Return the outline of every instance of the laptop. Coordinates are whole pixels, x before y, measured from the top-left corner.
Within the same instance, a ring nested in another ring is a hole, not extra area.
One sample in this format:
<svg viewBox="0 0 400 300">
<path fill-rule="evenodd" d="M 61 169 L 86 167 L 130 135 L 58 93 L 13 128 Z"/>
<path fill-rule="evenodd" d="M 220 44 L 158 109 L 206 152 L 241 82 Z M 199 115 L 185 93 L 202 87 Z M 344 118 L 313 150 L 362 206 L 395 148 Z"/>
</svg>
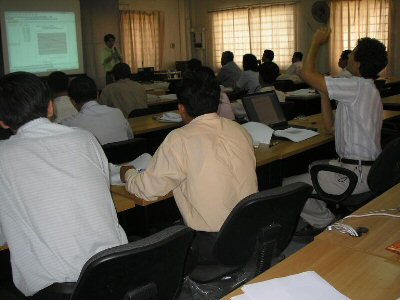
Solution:
<svg viewBox="0 0 400 300">
<path fill-rule="evenodd" d="M 289 126 L 282 109 L 275 91 L 274 90 L 261 93 L 252 94 L 243 96 L 242 101 L 243 105 L 248 117 L 249 121 L 259 122 L 267 125 L 275 130 L 280 130 L 288 128 Z"/>
<path fill-rule="evenodd" d="M 138 72 L 136 76 L 136 80 L 140 82 L 153 82 L 154 80 L 154 67 L 145 67 L 143 68 L 138 68 Z"/>
</svg>

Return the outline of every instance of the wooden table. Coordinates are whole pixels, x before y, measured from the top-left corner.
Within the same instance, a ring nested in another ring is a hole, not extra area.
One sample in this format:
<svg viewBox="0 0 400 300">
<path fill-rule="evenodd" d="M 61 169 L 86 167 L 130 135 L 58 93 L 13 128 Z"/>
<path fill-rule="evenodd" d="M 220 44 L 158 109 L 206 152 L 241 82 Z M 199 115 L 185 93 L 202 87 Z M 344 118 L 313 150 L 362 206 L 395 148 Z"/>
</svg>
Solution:
<svg viewBox="0 0 400 300">
<path fill-rule="evenodd" d="M 154 114 L 142 116 L 138 117 L 130 118 L 128 120 L 133 132 L 134 132 L 135 136 L 140 135 L 147 133 L 155 132 L 167 129 L 173 128 L 177 128 L 183 126 L 183 122 L 179 123 L 160 122 L 155 118 L 162 116 L 162 113 L 157 113 L 159 114 Z M 172 111 L 177 113 L 177 109 L 176 111 Z"/>
<path fill-rule="evenodd" d="M 394 253 L 389 251 L 385 250 L 386 247 L 400 240 L 400 218 L 396 218 L 380 216 L 373 216 L 362 218 L 352 218 L 344 220 L 344 223 L 350 225 L 354 228 L 361 227 L 365 227 L 369 229 L 368 233 L 364 234 L 360 237 L 354 237 L 334 231 L 324 231 L 314 239 L 321 240 L 332 242 L 331 243 L 377 256 L 394 261 L 400 264 L 400 255 Z M 397 185 L 353 213 L 357 215 L 379 210 L 391 208 L 400 208 L 400 184 Z M 387 212 L 392 214 L 395 212 Z"/>
<path fill-rule="evenodd" d="M 400 94 L 396 94 L 398 95 L 394 95 L 387 97 L 382 98 L 382 100 L 383 106 L 385 110 L 400 110 Z"/>
<path fill-rule="evenodd" d="M 332 244 L 326 241 L 314 241 L 299 251 L 284 260 L 249 282 L 253 283 L 300 273 L 306 271 L 315 271 L 335 288 L 340 292 L 351 299 L 397 299 L 400 294 L 400 265 L 392 261 L 384 259 L 380 257 Z M 241 290 L 237 289 L 223 298 L 227 300 L 236 295 L 242 294 Z"/>
</svg>

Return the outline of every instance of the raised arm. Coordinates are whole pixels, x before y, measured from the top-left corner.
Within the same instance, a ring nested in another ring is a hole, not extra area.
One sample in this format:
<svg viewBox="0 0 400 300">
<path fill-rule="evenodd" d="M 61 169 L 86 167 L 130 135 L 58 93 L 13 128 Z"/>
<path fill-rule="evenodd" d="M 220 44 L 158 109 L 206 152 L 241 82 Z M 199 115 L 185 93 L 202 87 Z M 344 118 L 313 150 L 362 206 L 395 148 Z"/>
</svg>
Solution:
<svg viewBox="0 0 400 300">
<path fill-rule="evenodd" d="M 325 27 L 319 29 L 315 32 L 308 52 L 305 60 L 303 66 L 301 73 L 301 78 L 307 83 L 314 88 L 320 91 L 325 94 L 327 94 L 327 89 L 325 81 L 323 75 L 316 71 L 316 67 L 315 66 L 318 53 L 321 45 L 325 43 L 329 40 L 329 35 L 330 37 L 331 30 Z"/>
</svg>

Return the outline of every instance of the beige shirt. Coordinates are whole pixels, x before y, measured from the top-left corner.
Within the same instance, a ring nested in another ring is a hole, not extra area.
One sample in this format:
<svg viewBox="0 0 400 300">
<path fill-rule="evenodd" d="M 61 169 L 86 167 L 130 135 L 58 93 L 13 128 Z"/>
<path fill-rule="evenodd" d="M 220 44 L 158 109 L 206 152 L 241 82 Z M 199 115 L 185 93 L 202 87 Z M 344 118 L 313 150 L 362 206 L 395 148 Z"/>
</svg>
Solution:
<svg viewBox="0 0 400 300">
<path fill-rule="evenodd" d="M 98 103 L 106 105 L 112 107 L 119 108 L 123 113 L 126 118 L 127 118 L 132 110 L 136 109 L 147 108 L 147 96 L 145 90 L 142 85 L 127 78 L 126 79 L 122 79 L 108 85 L 103 89 L 99 98 Z"/>
<path fill-rule="evenodd" d="M 231 211 L 240 200 L 258 190 L 255 170 L 256 162 L 251 137 L 240 125 L 230 120 L 220 117 L 215 112 L 197 117 L 188 124 L 171 132 L 160 146 L 151 160 L 147 169 L 142 174 L 133 169 L 128 171 L 125 176 L 126 182 L 126 189 L 137 196 L 147 200 L 154 200 L 172 190 L 178 207 L 185 222 L 190 227 L 199 231 L 218 232 Z"/>
</svg>

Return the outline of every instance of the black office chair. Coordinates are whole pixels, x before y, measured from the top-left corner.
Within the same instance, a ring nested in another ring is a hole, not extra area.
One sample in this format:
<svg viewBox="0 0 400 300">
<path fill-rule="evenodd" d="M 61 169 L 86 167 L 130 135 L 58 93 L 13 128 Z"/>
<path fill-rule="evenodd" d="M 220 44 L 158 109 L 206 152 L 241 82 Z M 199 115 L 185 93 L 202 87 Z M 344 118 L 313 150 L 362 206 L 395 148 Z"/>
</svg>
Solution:
<svg viewBox="0 0 400 300">
<path fill-rule="evenodd" d="M 296 228 L 300 214 L 308 197 L 312 190 L 312 186 L 302 183 L 295 183 L 290 185 L 276 188 L 256 193 L 245 198 L 235 206 L 218 233 L 214 244 L 210 245 L 214 263 L 197 264 L 189 274 L 190 279 L 197 283 L 208 283 L 213 282 L 218 285 L 217 281 L 225 276 L 229 276 L 239 278 L 240 283 L 254 277 L 269 268 L 273 258 L 279 255 L 288 245 Z M 233 286 L 225 287 L 229 290 L 223 290 L 221 295 L 213 295 L 219 297 L 236 287 L 236 282 Z M 241 278 L 243 274 L 247 274 L 245 280 Z M 191 249 L 195 254 L 197 249 Z"/>
<path fill-rule="evenodd" d="M 160 107 L 156 106 L 152 107 L 145 108 L 132 110 L 129 115 L 128 118 L 130 118 L 142 116 L 152 114 L 161 113 L 162 111 L 162 109 Z"/>
<path fill-rule="evenodd" d="M 134 138 L 125 141 L 110 143 L 103 145 L 102 147 L 107 157 L 109 162 L 115 164 L 120 164 L 131 161 L 138 157 L 140 155 L 148 151 L 147 143 L 146 139 L 142 138 Z"/>
<path fill-rule="evenodd" d="M 359 194 L 352 194 L 356 186 L 358 179 L 357 175 L 350 170 L 336 166 L 330 165 L 315 165 L 310 168 L 311 179 L 317 195 L 311 195 L 311 197 L 327 202 L 331 207 L 333 204 L 333 209 L 341 213 L 345 210 L 345 214 L 349 213 L 357 209 L 400 182 L 400 138 L 396 138 L 390 142 L 386 146 L 373 164 L 368 174 L 367 181 L 370 191 Z M 344 175 L 349 178 L 349 186 L 342 194 L 336 195 L 327 193 L 323 190 L 318 181 L 318 173 L 322 171 L 327 171 Z"/>
<path fill-rule="evenodd" d="M 193 231 L 186 226 L 176 225 L 141 240 L 124 245 L 107 249 L 98 253 L 88 260 L 82 269 L 77 283 L 58 283 L 40 296 L 44 299 L 56 299 L 63 295 L 71 295 L 70 300 L 84 300 L 95 299 L 112 300 L 116 299 L 133 300 L 139 300 L 176 299 L 180 292 L 183 277 L 184 263 L 188 249 L 192 241 Z"/>
</svg>

